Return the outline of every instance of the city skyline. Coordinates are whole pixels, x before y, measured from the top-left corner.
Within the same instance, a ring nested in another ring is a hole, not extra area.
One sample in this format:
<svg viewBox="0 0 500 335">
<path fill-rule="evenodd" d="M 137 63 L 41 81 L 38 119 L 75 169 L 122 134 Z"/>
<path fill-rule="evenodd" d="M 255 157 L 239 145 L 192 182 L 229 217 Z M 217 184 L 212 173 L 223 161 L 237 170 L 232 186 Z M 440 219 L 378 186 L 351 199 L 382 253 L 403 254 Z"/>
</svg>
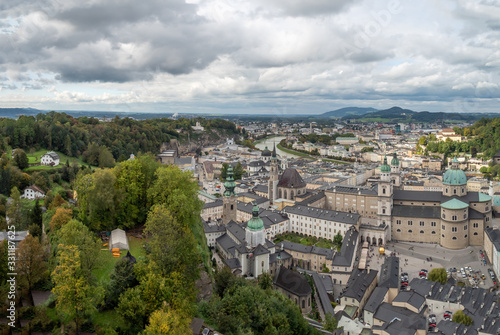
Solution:
<svg viewBox="0 0 500 335">
<path fill-rule="evenodd" d="M 386 2 L 320 0 L 304 3 L 297 1 L 177 1 L 67 1 L 53 0 L 43 4 L 39 1 L 26 0 L 18 2 L 10 1 L 0 7 L 0 41 L 4 47 L 0 62 L 0 107 L 26 107 L 55 110 L 107 110 L 123 112 L 246 113 L 285 115 L 292 114 L 317 114 L 348 106 L 371 107 L 382 109 L 398 106 L 417 111 L 472 113 L 477 112 L 496 112 L 500 96 L 498 69 L 500 65 L 499 34 L 500 5 L 490 1 L 452 1 L 407 3 L 399 0 Z"/>
</svg>

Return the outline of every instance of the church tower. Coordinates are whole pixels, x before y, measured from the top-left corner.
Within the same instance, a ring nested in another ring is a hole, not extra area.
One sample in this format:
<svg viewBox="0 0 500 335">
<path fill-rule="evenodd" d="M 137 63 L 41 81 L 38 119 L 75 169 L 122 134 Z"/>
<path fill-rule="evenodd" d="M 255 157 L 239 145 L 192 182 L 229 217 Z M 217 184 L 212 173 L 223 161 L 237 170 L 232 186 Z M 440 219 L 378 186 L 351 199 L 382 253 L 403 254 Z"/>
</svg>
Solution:
<svg viewBox="0 0 500 335">
<path fill-rule="evenodd" d="M 278 176 L 278 163 L 275 146 L 274 145 L 271 158 L 270 169 L 270 175 L 268 183 L 268 197 L 270 201 L 270 204 L 274 204 L 274 202 L 276 199 L 277 192 Z"/>
<path fill-rule="evenodd" d="M 237 196 L 234 190 L 236 186 L 233 176 L 233 169 L 230 164 L 227 171 L 227 176 L 226 180 L 224 184 L 225 190 L 223 196 L 223 223 L 226 224 L 232 220 L 236 222 L 237 218 Z"/>
<path fill-rule="evenodd" d="M 400 168 L 399 163 L 400 163 L 398 158 L 396 152 L 394 152 L 393 157 L 391 161 L 391 178 L 393 182 L 394 187 L 400 187 L 401 183 Z"/>
<path fill-rule="evenodd" d="M 391 168 L 387 162 L 387 155 L 384 158 L 384 164 L 380 167 L 381 171 L 380 180 L 378 184 L 378 225 L 385 225 L 389 227 L 386 230 L 386 241 L 391 240 L 391 216 L 393 205 L 393 183 L 391 177 Z"/>
<path fill-rule="evenodd" d="M 252 217 L 247 223 L 245 240 L 249 248 L 253 248 L 258 246 L 259 244 L 265 246 L 265 230 L 263 220 L 259 216 L 259 208 L 255 203 L 252 212 Z"/>
</svg>

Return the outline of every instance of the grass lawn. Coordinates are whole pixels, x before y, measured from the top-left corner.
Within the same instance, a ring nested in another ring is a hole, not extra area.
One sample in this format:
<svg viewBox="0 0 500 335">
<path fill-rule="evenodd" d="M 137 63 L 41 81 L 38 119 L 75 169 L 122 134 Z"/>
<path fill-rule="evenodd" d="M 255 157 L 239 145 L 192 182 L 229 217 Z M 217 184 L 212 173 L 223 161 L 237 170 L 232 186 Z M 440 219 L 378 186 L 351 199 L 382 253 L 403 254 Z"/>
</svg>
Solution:
<svg viewBox="0 0 500 335">
<path fill-rule="evenodd" d="M 279 144 L 277 144 L 277 148 L 287 153 L 289 153 L 298 156 L 303 157 L 309 159 L 316 159 L 307 154 L 293 150 L 286 148 L 283 147 Z"/>
<path fill-rule="evenodd" d="M 326 239 L 307 236 L 302 236 L 298 234 L 290 233 L 285 234 L 277 235 L 274 241 L 275 245 L 282 241 L 287 241 L 295 243 L 299 243 L 303 245 L 311 246 L 315 246 L 328 249 L 332 248 L 337 249 L 336 244 Z"/>
<path fill-rule="evenodd" d="M 113 257 L 107 246 L 101 248 L 107 250 L 101 250 L 100 258 L 99 261 L 100 263 L 93 272 L 98 282 L 99 283 L 104 286 L 109 282 L 109 276 L 113 270 L 115 264 L 120 258 L 125 256 L 128 253 L 122 249 L 121 253 L 121 257 L 117 258 Z M 146 254 L 144 249 L 142 245 L 144 240 L 135 237 L 129 236 L 129 241 L 130 253 L 137 259 L 141 256 L 145 256 Z"/>
<path fill-rule="evenodd" d="M 56 167 L 44 166 L 33 166 L 26 169 L 28 172 L 29 170 L 48 169 L 59 168 L 62 164 L 66 164 L 67 159 L 69 161 L 70 165 L 74 162 L 80 165 L 89 165 L 82 161 L 81 157 L 79 158 L 71 157 L 56 151 L 60 158 L 60 165 Z M 40 164 L 41 155 L 42 156 L 51 150 L 43 149 L 34 152 L 26 152 L 29 164 Z"/>
</svg>

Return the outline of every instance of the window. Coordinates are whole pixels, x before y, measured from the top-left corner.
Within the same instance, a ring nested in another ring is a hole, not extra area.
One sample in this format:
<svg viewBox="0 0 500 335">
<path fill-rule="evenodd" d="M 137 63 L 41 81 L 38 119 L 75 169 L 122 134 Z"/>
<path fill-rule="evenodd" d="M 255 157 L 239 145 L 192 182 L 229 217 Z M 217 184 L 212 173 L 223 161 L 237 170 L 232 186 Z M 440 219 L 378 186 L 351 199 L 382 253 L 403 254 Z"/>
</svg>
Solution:
<svg viewBox="0 0 500 335">
<path fill-rule="evenodd" d="M 486 218 L 486 222 L 488 222 L 490 218 L 487 216 Z"/>
<path fill-rule="evenodd" d="M 431 234 L 436 234 L 436 231 L 432 231 Z"/>
<path fill-rule="evenodd" d="M 478 226 L 478 223 L 473 223 L 473 228 L 478 228 L 479 224 Z"/>
<path fill-rule="evenodd" d="M 446 219 L 446 216 L 443 212 L 442 217 L 444 219 Z"/>
<path fill-rule="evenodd" d="M 457 232 L 457 227 L 452 227 L 452 232 Z"/>
<path fill-rule="evenodd" d="M 424 231 L 422 230 L 420 230 L 420 234 L 424 234 Z"/>
<path fill-rule="evenodd" d="M 452 240 L 456 240 L 458 238 L 456 237 L 452 237 Z"/>
<path fill-rule="evenodd" d="M 386 194 L 386 190 L 384 187 L 382 190 L 383 195 L 384 194 Z"/>
<path fill-rule="evenodd" d="M 479 234 L 476 232 L 473 234 L 476 236 Z"/>
<path fill-rule="evenodd" d="M 400 232 L 401 232 L 401 229 L 398 229 L 395 231 Z"/>
<path fill-rule="evenodd" d="M 467 217 L 466 213 L 465 215 L 464 213 L 463 218 L 466 219 Z"/>
<path fill-rule="evenodd" d="M 485 211 L 488 211 L 489 210 L 489 206 L 486 206 L 485 209 Z"/>
<path fill-rule="evenodd" d="M 411 228 L 409 231 L 408 229 L 408 233 L 412 233 L 412 232 Z"/>
<path fill-rule="evenodd" d="M 401 220 L 396 220 L 396 224 L 401 225 Z"/>
<path fill-rule="evenodd" d="M 386 212 L 386 210 L 384 209 L 382 209 L 382 213 L 385 214 Z"/>
<path fill-rule="evenodd" d="M 408 221 L 408 226 L 412 226 L 412 221 Z"/>
<path fill-rule="evenodd" d="M 446 235 L 442 234 L 442 238 L 446 237 L 444 236 Z"/>
<path fill-rule="evenodd" d="M 466 225 L 464 225 L 464 230 L 467 230 L 468 228 L 468 226 Z"/>
<path fill-rule="evenodd" d="M 431 222 L 431 227 L 436 227 L 436 222 Z"/>
<path fill-rule="evenodd" d="M 465 235 L 464 238 L 467 238 L 468 236 L 469 235 Z"/>
<path fill-rule="evenodd" d="M 425 222 L 424 221 L 420 221 L 420 226 L 424 226 L 425 224 Z"/>
<path fill-rule="evenodd" d="M 445 193 L 448 193 L 448 188 L 446 188 L 445 191 Z"/>
<path fill-rule="evenodd" d="M 452 215 L 452 220 L 456 221 L 457 220 L 457 216 L 455 214 L 453 217 Z"/>
<path fill-rule="evenodd" d="M 445 225 L 442 225 L 442 230 L 445 230 Z"/>
<path fill-rule="evenodd" d="M 457 190 L 455 188 L 454 190 L 454 194 L 457 194 Z"/>
</svg>

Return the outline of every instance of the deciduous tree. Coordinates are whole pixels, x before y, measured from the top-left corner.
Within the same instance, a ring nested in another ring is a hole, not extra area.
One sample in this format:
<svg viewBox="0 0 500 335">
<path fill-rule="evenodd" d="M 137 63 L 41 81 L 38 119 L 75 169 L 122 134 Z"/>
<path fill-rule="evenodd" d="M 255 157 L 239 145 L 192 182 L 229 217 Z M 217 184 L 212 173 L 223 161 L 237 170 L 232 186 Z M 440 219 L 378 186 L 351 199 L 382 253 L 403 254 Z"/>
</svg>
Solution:
<svg viewBox="0 0 500 335">
<path fill-rule="evenodd" d="M 75 321 L 77 332 L 78 334 L 79 324 L 84 320 L 85 316 L 92 314 L 96 311 L 96 303 L 101 296 L 102 291 L 98 288 L 90 286 L 81 269 L 80 258 L 80 253 L 78 249 L 75 245 L 66 245 L 59 245 L 58 264 L 52 274 L 52 279 L 54 283 L 54 287 L 52 291 L 56 298 L 56 310 L 64 322 Z"/>
<path fill-rule="evenodd" d="M 46 251 L 37 238 L 29 235 L 24 240 L 19 243 L 17 254 L 18 258 L 16 265 L 18 273 L 22 284 L 30 293 L 35 283 L 47 275 L 47 268 L 45 258 Z"/>
<path fill-rule="evenodd" d="M 52 217 L 50 223 L 50 228 L 52 232 L 54 232 L 66 224 L 72 219 L 73 213 L 72 209 L 59 207 L 61 208 L 57 208 L 55 213 Z"/>
</svg>

